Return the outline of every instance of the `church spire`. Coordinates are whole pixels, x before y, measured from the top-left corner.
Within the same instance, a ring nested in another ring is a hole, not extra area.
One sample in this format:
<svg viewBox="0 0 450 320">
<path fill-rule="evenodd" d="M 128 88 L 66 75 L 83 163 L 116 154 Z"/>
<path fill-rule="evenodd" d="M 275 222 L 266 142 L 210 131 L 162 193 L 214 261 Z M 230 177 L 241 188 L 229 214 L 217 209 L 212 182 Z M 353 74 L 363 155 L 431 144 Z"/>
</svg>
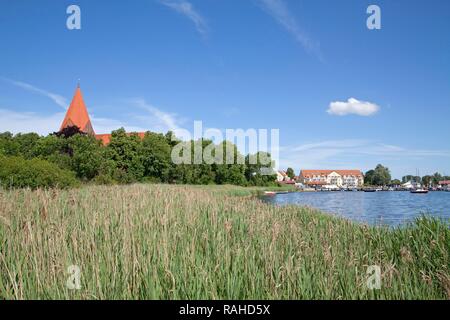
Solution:
<svg viewBox="0 0 450 320">
<path fill-rule="evenodd" d="M 60 129 L 61 130 L 67 127 L 74 126 L 79 127 L 81 131 L 86 133 L 90 135 L 95 135 L 86 106 L 83 99 L 81 91 L 79 81 L 74 96 L 70 105 Z"/>
</svg>

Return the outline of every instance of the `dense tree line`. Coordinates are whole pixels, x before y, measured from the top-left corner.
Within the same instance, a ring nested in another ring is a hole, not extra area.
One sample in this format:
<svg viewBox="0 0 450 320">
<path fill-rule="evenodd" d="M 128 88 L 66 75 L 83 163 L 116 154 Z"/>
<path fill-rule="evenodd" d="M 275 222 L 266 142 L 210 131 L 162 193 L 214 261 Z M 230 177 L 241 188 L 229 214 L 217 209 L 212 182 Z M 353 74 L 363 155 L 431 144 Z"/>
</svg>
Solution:
<svg viewBox="0 0 450 320">
<path fill-rule="evenodd" d="M 441 181 L 446 180 L 450 180 L 450 176 L 444 176 L 439 173 L 436 173 L 432 175 L 420 176 L 409 175 L 403 176 L 401 181 L 397 179 L 391 180 L 391 176 L 389 168 L 382 166 L 384 165 L 379 164 L 375 169 L 367 171 L 365 174 L 365 185 L 388 186 L 388 185 L 397 186 L 403 184 L 410 181 L 420 183 L 426 186 L 436 186 Z"/>
<path fill-rule="evenodd" d="M 402 182 L 405 183 L 409 181 L 412 181 L 420 183 L 424 185 L 425 186 L 434 186 L 438 185 L 440 181 L 449 180 L 450 180 L 450 176 L 446 176 L 442 175 L 441 174 L 436 172 L 432 175 L 427 175 L 420 177 L 422 176 L 407 175 L 402 177 Z"/>
<path fill-rule="evenodd" d="M 113 183 L 154 182 L 181 184 L 230 184 L 246 186 L 253 185 L 272 185 L 276 179 L 276 175 L 267 175 L 261 174 L 262 164 L 259 158 L 271 156 L 262 152 L 244 157 L 237 149 L 235 145 L 229 142 L 224 142 L 219 145 L 215 145 L 209 140 L 187 141 L 183 142 L 172 139 L 173 133 L 161 134 L 148 131 L 143 139 L 135 135 L 126 133 L 124 129 L 113 131 L 110 143 L 105 147 L 95 138 L 80 132 L 75 126 L 64 130 L 44 137 L 34 133 L 14 135 L 8 132 L 0 134 L 0 154 L 2 167 L 9 165 L 11 157 L 27 161 L 36 160 L 45 161 L 66 172 L 71 172 L 79 181 L 106 184 Z M 203 160 L 196 164 L 174 164 L 171 159 L 172 149 L 180 143 L 190 145 L 191 157 L 194 156 L 195 147 L 199 147 L 203 151 L 212 145 L 218 150 L 223 149 L 223 153 L 215 151 L 214 157 L 226 157 L 226 150 L 233 150 L 234 160 L 232 164 L 224 158 L 223 164 L 209 163 Z"/>
</svg>

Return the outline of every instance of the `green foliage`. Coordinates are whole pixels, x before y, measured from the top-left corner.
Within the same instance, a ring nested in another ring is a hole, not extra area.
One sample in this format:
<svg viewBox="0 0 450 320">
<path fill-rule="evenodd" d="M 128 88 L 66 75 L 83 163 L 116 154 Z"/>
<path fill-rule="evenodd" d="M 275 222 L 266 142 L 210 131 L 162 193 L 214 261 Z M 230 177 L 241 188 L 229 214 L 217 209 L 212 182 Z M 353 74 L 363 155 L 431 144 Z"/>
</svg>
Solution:
<svg viewBox="0 0 450 320">
<path fill-rule="evenodd" d="M 391 176 L 390 172 L 388 168 L 383 166 L 379 163 L 376 168 L 374 170 L 370 170 L 366 172 L 364 180 L 365 180 L 365 184 L 369 185 L 384 186 L 389 185 L 391 181 Z"/>
<path fill-rule="evenodd" d="M 446 180 L 450 180 L 450 177 L 441 175 L 441 174 L 437 172 L 432 175 L 426 175 L 422 177 L 418 176 L 411 175 L 407 175 L 402 177 L 402 182 L 405 183 L 409 181 L 419 182 L 423 184 L 425 186 L 430 186 L 428 185 L 436 186 L 438 185 L 440 181 Z"/>
<path fill-rule="evenodd" d="M 267 186 L 275 184 L 276 176 L 262 171 L 271 170 L 273 165 L 270 154 L 263 152 L 245 157 L 241 154 L 233 143 L 227 141 L 216 145 L 210 140 L 187 141 L 183 142 L 177 139 L 170 130 L 166 135 L 151 132 L 147 132 L 142 140 L 137 134 L 127 134 L 123 128 L 113 132 L 110 143 L 106 147 L 93 137 L 80 132 L 77 127 L 71 127 L 66 130 L 43 137 L 36 134 L 19 134 L 15 136 L 10 133 L 0 134 L 0 155 L 15 156 L 20 156 L 26 159 L 32 159 L 36 158 L 50 162 L 62 169 L 72 171 L 80 181 L 93 181 L 98 184 L 131 183 L 139 181 L 185 184 L 228 184 L 246 186 Z M 171 158 L 174 151 L 179 150 L 184 159 L 182 163 L 173 163 Z"/>
<path fill-rule="evenodd" d="M 295 173 L 293 169 L 292 168 L 288 168 L 286 172 L 287 176 L 292 179 L 295 177 Z"/>
<path fill-rule="evenodd" d="M 171 146 L 166 136 L 157 133 L 147 132 L 142 142 L 142 150 L 141 150 L 144 168 L 144 176 L 149 177 L 158 178 L 159 181 L 163 182 L 167 182 L 169 179 L 169 174 L 171 163 Z"/>
<path fill-rule="evenodd" d="M 107 147 L 107 157 L 115 163 L 114 179 L 122 183 L 130 183 L 138 181 L 141 181 L 144 176 L 145 170 L 143 158 L 143 147 L 140 139 L 136 134 L 128 135 L 123 128 L 112 132 L 111 142 Z"/>
<path fill-rule="evenodd" d="M 30 160 L 15 156 L 0 156 L 0 185 L 5 188 L 19 188 L 28 187 L 34 189 L 39 188 L 43 188 L 60 187 L 58 188 L 72 187 L 77 185 L 77 181 L 72 172 L 61 169 L 57 166 L 47 161 L 35 158 Z"/>
<path fill-rule="evenodd" d="M 14 139 L 14 137 L 12 133 L 8 132 L 5 132 L 0 134 L 0 154 L 6 155 L 9 156 L 14 156 L 19 154 L 19 147 L 18 143 Z"/>
<path fill-rule="evenodd" d="M 251 155 L 247 155 L 245 163 L 246 163 L 246 167 L 245 174 L 246 178 L 250 185 L 257 186 L 265 186 L 274 185 L 276 180 L 276 175 L 273 169 L 274 164 L 269 153 L 265 152 L 258 152 L 257 154 Z M 269 175 L 267 171 L 273 172 L 273 175 Z"/>
</svg>

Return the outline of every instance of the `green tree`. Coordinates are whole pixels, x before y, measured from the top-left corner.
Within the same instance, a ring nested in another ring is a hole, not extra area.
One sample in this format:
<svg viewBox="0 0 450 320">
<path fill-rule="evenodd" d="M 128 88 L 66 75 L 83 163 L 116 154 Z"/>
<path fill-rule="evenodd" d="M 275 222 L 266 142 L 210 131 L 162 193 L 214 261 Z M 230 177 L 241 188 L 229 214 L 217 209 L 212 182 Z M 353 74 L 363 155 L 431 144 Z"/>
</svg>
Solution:
<svg viewBox="0 0 450 320">
<path fill-rule="evenodd" d="M 434 185 L 438 185 L 439 183 L 439 181 L 446 180 L 441 174 L 436 172 L 432 177 L 432 182 Z"/>
<path fill-rule="evenodd" d="M 387 185 L 389 184 L 391 180 L 391 176 L 390 172 L 388 168 L 383 166 L 380 164 L 378 164 L 374 171 L 375 171 L 373 178 L 373 184 L 375 185 L 382 186 Z"/>
<path fill-rule="evenodd" d="M 430 186 L 428 185 L 433 184 L 433 177 L 429 175 L 428 175 L 421 177 L 421 182 L 423 186 Z"/>
<path fill-rule="evenodd" d="M 365 183 L 368 185 L 384 186 L 389 184 L 391 181 L 391 176 L 390 172 L 388 168 L 383 166 L 379 163 L 374 170 L 369 170 L 365 175 Z"/>
<path fill-rule="evenodd" d="M 295 177 L 295 173 L 293 169 L 292 168 L 288 168 L 286 172 L 287 176 L 292 179 Z"/>
<path fill-rule="evenodd" d="M 9 156 L 15 156 L 19 155 L 19 148 L 20 150 L 19 144 L 15 140 L 13 134 L 9 132 L 5 132 L 0 134 L 0 154 L 6 155 Z"/>
<path fill-rule="evenodd" d="M 143 158 L 143 148 L 141 140 L 137 135 L 133 134 L 130 135 L 122 128 L 112 132 L 111 140 L 107 148 L 107 158 L 113 161 L 115 165 L 114 179 L 120 182 L 129 183 L 142 180 L 144 176 L 145 170 Z"/>
<path fill-rule="evenodd" d="M 364 183 L 367 185 L 374 185 L 374 178 L 375 172 L 374 170 L 370 170 L 366 172 L 364 178 Z"/>
<path fill-rule="evenodd" d="M 150 177 L 158 181 L 167 182 L 169 178 L 169 172 L 171 165 L 171 146 L 166 136 L 159 134 L 151 132 L 147 132 L 142 142 L 142 150 L 141 150 L 144 168 L 144 174 L 146 177 Z"/>
<path fill-rule="evenodd" d="M 25 134 L 17 134 L 17 135 L 13 137 L 17 147 L 18 155 L 20 155 L 27 159 L 29 159 L 33 158 L 34 154 L 34 148 L 38 142 L 41 138 L 42 137 L 35 133 L 27 133 Z"/>
<path fill-rule="evenodd" d="M 276 180 L 276 175 L 273 169 L 274 165 L 270 153 L 264 152 L 258 152 L 257 154 L 247 155 L 246 160 L 246 169 L 245 173 L 247 181 L 250 185 L 259 186 L 265 186 L 274 185 Z"/>
<path fill-rule="evenodd" d="M 218 184 L 246 185 L 247 183 L 245 176 L 245 158 L 238 150 L 237 146 L 227 140 L 219 145 L 219 149 L 222 153 L 219 157 L 222 163 L 212 165 L 215 172 L 215 182 Z"/>
<path fill-rule="evenodd" d="M 69 150 L 69 158 L 70 156 L 69 165 L 70 169 L 75 172 L 77 177 L 83 180 L 90 180 L 99 175 L 102 165 L 105 160 L 105 154 L 102 149 L 104 148 L 98 140 L 91 136 L 87 135 L 81 135 L 77 134 L 66 139 L 67 147 L 64 149 Z"/>
</svg>

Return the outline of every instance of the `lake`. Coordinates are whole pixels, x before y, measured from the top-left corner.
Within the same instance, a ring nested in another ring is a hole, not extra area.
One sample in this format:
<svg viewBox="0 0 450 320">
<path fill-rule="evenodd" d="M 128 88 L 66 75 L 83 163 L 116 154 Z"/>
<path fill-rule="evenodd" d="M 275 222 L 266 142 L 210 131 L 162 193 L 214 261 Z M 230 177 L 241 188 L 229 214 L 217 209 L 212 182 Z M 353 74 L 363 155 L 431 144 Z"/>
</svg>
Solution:
<svg viewBox="0 0 450 320">
<path fill-rule="evenodd" d="M 278 205 L 298 205 L 314 207 L 328 213 L 338 215 L 355 221 L 367 223 L 373 225 L 382 225 L 397 226 L 414 219 L 422 214 L 430 215 L 447 219 L 450 219 L 450 192 L 431 192 L 427 194 L 413 194 L 409 192 L 375 192 L 371 193 L 361 192 L 300 192 L 296 193 L 281 194 L 271 197 L 263 197 L 264 201 Z"/>
</svg>

